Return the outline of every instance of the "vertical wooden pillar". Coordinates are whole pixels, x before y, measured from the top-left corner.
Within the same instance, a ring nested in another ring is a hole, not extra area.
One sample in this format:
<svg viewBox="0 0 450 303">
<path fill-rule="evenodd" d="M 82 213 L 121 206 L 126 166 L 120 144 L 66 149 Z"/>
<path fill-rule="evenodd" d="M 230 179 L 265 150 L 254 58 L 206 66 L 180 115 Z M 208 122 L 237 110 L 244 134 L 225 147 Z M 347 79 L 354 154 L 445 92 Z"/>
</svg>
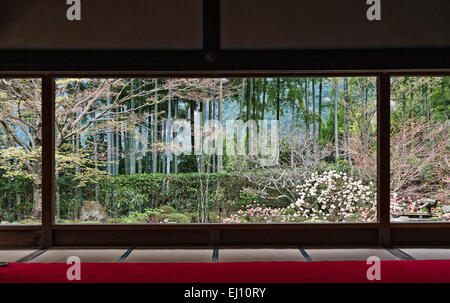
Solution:
<svg viewBox="0 0 450 303">
<path fill-rule="evenodd" d="M 41 244 L 42 248 L 47 248 L 53 245 L 53 231 L 52 231 L 54 220 L 55 166 L 55 79 L 51 76 L 44 76 L 42 79 L 42 135 L 42 239 Z"/>
<path fill-rule="evenodd" d="M 390 75 L 382 73 L 377 78 L 377 214 L 379 225 L 379 245 L 385 247 L 390 247 Z"/>
<path fill-rule="evenodd" d="M 220 50 L 220 0 L 203 0 L 203 49 L 206 54 L 206 60 L 210 62 L 214 61 L 215 57 L 214 53 Z"/>
</svg>

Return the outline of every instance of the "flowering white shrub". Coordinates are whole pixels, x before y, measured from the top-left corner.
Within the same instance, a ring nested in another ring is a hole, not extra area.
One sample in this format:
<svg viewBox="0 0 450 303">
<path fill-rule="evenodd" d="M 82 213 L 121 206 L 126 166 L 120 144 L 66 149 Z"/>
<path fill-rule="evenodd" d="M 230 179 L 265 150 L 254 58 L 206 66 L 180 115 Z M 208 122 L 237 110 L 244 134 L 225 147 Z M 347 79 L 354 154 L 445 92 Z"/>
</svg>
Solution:
<svg viewBox="0 0 450 303">
<path fill-rule="evenodd" d="M 323 221 L 332 222 L 353 221 L 368 222 L 376 220 L 376 195 L 370 188 L 370 186 L 362 184 L 362 182 L 353 180 L 344 173 L 331 170 L 320 174 L 316 172 L 312 173 L 304 182 L 296 187 L 296 192 L 299 197 L 296 202 L 287 207 L 296 211 L 290 217 L 298 217 L 304 220 L 313 221 Z"/>
<path fill-rule="evenodd" d="M 285 213 L 286 209 L 280 208 L 264 208 L 257 206 L 249 206 L 244 210 L 239 210 L 236 214 L 232 214 L 229 218 L 223 219 L 223 223 L 278 223 L 287 222 L 287 217 Z"/>
</svg>

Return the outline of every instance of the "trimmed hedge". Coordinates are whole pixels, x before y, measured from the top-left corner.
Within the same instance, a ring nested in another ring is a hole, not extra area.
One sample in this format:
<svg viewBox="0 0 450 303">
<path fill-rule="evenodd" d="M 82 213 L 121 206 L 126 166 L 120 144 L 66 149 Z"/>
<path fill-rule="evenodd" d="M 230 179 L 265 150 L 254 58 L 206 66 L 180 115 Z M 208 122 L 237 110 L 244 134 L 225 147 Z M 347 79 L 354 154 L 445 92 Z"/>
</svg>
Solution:
<svg viewBox="0 0 450 303">
<path fill-rule="evenodd" d="M 240 200 L 241 191 L 246 184 L 245 179 L 241 176 L 229 174 L 210 174 L 184 173 L 182 174 L 153 174 L 121 175 L 105 179 L 100 184 L 100 188 L 105 201 L 109 200 L 105 197 L 110 194 L 115 201 L 115 207 L 129 208 L 135 210 L 147 208 L 156 208 L 165 205 L 173 207 L 177 212 L 188 213 L 195 213 L 198 209 L 198 205 L 202 188 L 204 193 L 207 186 L 208 192 L 209 208 L 213 208 L 222 202 L 236 202 Z M 136 198 L 133 203 L 133 198 Z"/>
<path fill-rule="evenodd" d="M 282 207 L 284 203 L 279 201 L 267 201 L 243 189 L 253 187 L 242 174 L 232 173 L 209 174 L 203 173 L 153 174 L 119 175 L 102 178 L 98 183 L 80 187 L 74 176 L 59 176 L 56 180 L 57 197 L 56 202 L 56 210 L 59 210 L 59 220 L 78 220 L 82 205 L 86 201 L 99 201 L 104 207 L 111 219 L 129 216 L 132 212 L 141 213 L 148 209 L 164 209 L 166 214 L 173 213 L 183 214 L 188 217 L 194 222 L 199 219 L 198 214 L 201 207 L 201 194 L 206 192 L 204 188 L 208 187 L 208 212 L 211 216 L 209 221 L 213 222 L 218 219 L 227 217 L 232 213 L 240 209 L 244 209 L 249 205 L 259 204 L 263 206 Z M 0 220 L 18 221 L 25 219 L 31 214 L 33 195 L 33 184 L 31 180 L 25 179 L 19 181 L 0 178 L 0 191 L 3 195 L 0 200 Z M 17 205 L 15 196 L 19 192 L 22 197 L 21 203 Z M 186 217 L 174 216 L 174 221 L 186 221 Z"/>
</svg>

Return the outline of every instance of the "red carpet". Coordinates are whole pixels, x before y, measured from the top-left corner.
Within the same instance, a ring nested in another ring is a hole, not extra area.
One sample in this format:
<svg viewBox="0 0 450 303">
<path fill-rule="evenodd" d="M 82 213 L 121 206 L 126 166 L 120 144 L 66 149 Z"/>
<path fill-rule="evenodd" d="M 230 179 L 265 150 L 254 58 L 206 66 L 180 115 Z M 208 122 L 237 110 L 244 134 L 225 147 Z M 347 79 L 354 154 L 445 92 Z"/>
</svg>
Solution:
<svg viewBox="0 0 450 303">
<path fill-rule="evenodd" d="M 365 262 L 355 261 L 336 262 L 287 262 L 223 263 L 106 263 L 87 263 L 81 264 L 81 282 L 90 283 L 375 283 L 366 279 L 366 273 L 369 267 Z M 450 260 L 429 260 L 425 261 L 381 261 L 381 280 L 376 282 L 399 283 L 450 283 Z M 12 263 L 8 267 L 0 268 L 0 283 L 74 283 L 66 279 L 66 272 L 70 265 L 58 263 L 50 264 L 26 264 Z"/>
</svg>

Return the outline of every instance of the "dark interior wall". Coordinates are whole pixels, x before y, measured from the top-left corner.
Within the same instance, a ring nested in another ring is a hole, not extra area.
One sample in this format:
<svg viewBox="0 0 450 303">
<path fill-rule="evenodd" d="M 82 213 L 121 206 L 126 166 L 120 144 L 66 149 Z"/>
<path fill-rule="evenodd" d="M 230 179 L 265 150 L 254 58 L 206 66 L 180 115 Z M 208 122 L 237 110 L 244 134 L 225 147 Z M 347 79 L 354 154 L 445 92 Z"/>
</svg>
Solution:
<svg viewBox="0 0 450 303">
<path fill-rule="evenodd" d="M 214 15 L 210 22 L 220 22 L 220 45 L 223 50 L 238 49 L 268 50 L 281 49 L 322 49 L 429 48 L 450 47 L 450 0 L 381 0 L 381 21 L 368 21 L 366 17 L 368 6 L 364 0 L 208 0 L 208 5 L 220 2 L 220 19 Z M 55 50 L 62 49 L 83 50 L 100 49 L 133 50 L 201 50 L 203 41 L 203 0 L 167 0 L 161 1 L 139 0 L 81 0 L 81 21 L 66 21 L 66 11 L 68 7 L 65 0 L 15 0 L 13 1 L 0 1 L 0 49 L 46 49 Z"/>
<path fill-rule="evenodd" d="M 0 49 L 146 49 L 154 49 L 189 50 L 202 48 L 202 0 L 166 0 L 162 1 L 138 0 L 87 0 L 81 1 L 81 21 L 67 21 L 66 12 L 69 7 L 64 0 L 23 0 L 5 1 L 1 0 L 0 5 Z"/>
<path fill-rule="evenodd" d="M 369 7 L 364 0 L 238 0 L 226 0 L 221 2 L 221 48 L 226 49 L 314 49 L 401 48 L 450 47 L 450 0 L 381 0 L 381 21 L 369 21 L 366 16 L 366 12 Z"/>
</svg>

